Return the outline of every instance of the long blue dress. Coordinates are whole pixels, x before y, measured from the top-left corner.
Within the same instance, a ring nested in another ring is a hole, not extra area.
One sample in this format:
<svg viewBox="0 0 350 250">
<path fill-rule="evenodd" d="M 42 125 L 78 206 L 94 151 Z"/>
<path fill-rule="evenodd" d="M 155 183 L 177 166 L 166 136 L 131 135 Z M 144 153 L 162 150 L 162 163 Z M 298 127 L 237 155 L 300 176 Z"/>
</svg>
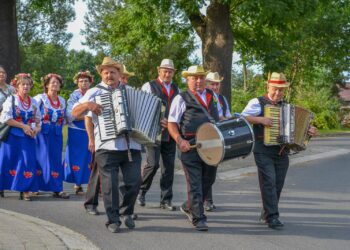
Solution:
<svg viewBox="0 0 350 250">
<path fill-rule="evenodd" d="M 37 160 L 39 164 L 42 178 L 39 179 L 39 189 L 44 191 L 61 192 L 63 189 L 63 185 L 64 173 L 62 165 L 62 153 L 63 141 L 62 130 L 65 118 L 65 100 L 59 96 L 59 100 L 60 104 L 58 108 L 54 108 L 47 95 L 48 94 L 40 94 L 35 97 L 38 103 L 41 115 L 42 126 L 41 127 L 41 131 L 37 136 L 36 144 Z"/>
<path fill-rule="evenodd" d="M 65 157 L 63 162 L 65 178 L 65 182 L 74 183 L 79 186 L 82 184 L 86 184 L 88 183 L 91 171 L 88 166 L 91 160 L 91 154 L 88 148 L 88 138 L 85 127 L 84 120 L 75 121 L 71 114 L 74 104 L 83 96 L 80 90 L 78 89 L 71 94 L 69 99 L 67 103 L 67 112 L 68 128 L 68 137 L 66 146 Z"/>
<path fill-rule="evenodd" d="M 38 191 L 38 181 L 40 173 L 38 169 L 36 158 L 36 154 L 35 139 L 25 135 L 22 129 L 15 127 L 11 127 L 11 130 L 7 140 L 0 145 L 0 190 L 10 190 L 24 192 L 30 191 L 34 192 Z M 31 97 L 31 104 L 28 109 L 24 109 L 18 96 L 14 96 L 14 100 L 15 108 L 12 104 L 12 96 L 9 96 L 4 103 L 2 112 L 0 118 L 0 122 L 5 122 L 11 119 L 15 119 L 17 121 L 31 126 L 35 126 L 35 118 L 40 120 L 40 112 L 36 101 Z"/>
</svg>

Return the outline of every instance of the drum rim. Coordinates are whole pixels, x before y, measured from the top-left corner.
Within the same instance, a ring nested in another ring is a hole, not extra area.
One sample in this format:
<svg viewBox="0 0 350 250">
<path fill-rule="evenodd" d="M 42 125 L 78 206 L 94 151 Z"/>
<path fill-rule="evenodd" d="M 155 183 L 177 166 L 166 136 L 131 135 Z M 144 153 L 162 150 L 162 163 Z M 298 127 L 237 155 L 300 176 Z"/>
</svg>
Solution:
<svg viewBox="0 0 350 250">
<path fill-rule="evenodd" d="M 197 140 L 197 134 L 200 128 L 205 125 L 208 124 L 212 126 L 216 131 L 219 136 L 223 146 L 223 149 L 225 149 L 225 141 L 222 135 L 220 130 L 217 127 L 215 123 L 205 122 L 207 123 L 204 123 L 200 126 L 198 128 L 196 134 L 196 142 Z M 197 151 L 201 159 L 208 165 L 213 166 L 217 166 L 222 162 L 225 155 L 225 150 L 222 150 L 222 155 L 221 155 L 219 163 L 214 165 L 210 164 L 205 160 L 202 159 L 204 158 L 200 152 L 201 151 L 197 149 Z"/>
<path fill-rule="evenodd" d="M 241 117 L 248 126 L 252 135 L 252 147 L 249 154 L 248 153 L 245 157 L 249 156 L 253 151 L 255 147 L 255 135 L 252 127 L 245 117 L 241 115 L 239 117 L 240 119 Z"/>
</svg>

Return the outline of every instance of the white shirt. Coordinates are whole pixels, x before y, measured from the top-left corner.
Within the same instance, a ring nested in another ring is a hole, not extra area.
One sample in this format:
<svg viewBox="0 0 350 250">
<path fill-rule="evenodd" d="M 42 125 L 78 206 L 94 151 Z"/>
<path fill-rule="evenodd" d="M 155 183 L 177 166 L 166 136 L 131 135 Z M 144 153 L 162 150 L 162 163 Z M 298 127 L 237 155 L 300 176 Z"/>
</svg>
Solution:
<svg viewBox="0 0 350 250">
<path fill-rule="evenodd" d="M 173 122 L 179 124 L 183 115 L 186 110 L 186 105 L 185 101 L 182 97 L 181 95 L 177 95 L 173 100 L 171 105 L 168 118 L 168 122 Z M 203 102 L 207 105 L 206 94 L 206 90 L 205 90 L 201 93 L 197 92 Z M 218 110 L 219 115 L 221 111 L 222 114 L 222 110 L 220 105 L 216 105 Z M 216 98 L 215 95 L 214 98 Z"/>
<path fill-rule="evenodd" d="M 0 107 L 2 106 L 6 99 L 7 99 L 6 95 L 8 96 L 14 93 L 15 93 L 15 89 L 10 85 L 6 84 L 6 88 L 4 89 L 0 89 L 3 91 L 0 91 Z M 0 109 L 1 111 L 1 108 Z"/>
<path fill-rule="evenodd" d="M 261 111 L 261 106 L 258 99 L 259 98 L 255 98 L 250 100 L 242 112 L 241 115 L 246 116 L 258 116 L 260 115 L 262 110 Z"/>
<path fill-rule="evenodd" d="M 224 95 L 223 98 L 226 105 L 229 108 L 227 108 L 224 116 L 223 111 L 223 110 L 220 104 L 219 98 L 218 94 L 214 92 L 215 97 L 218 104 L 220 105 L 217 105 L 221 107 L 217 109 L 220 110 L 219 113 L 219 117 L 223 117 L 223 116 L 227 118 L 230 118 L 231 116 L 230 110 L 230 106 L 229 106 L 227 101 Z"/>
<path fill-rule="evenodd" d="M 95 150 L 101 149 L 122 151 L 128 149 L 126 140 L 124 135 L 119 136 L 115 139 L 102 142 L 100 138 L 98 123 L 98 118 L 94 113 L 90 112 L 89 111 L 86 115 L 90 117 L 92 117 L 92 121 L 94 125 L 95 148 Z M 98 87 L 93 87 L 87 91 L 83 97 L 79 99 L 79 100 L 73 107 L 73 109 L 76 105 L 88 102 L 95 102 L 95 96 L 106 93 L 108 93 L 108 91 L 104 89 L 96 88 Z M 130 148 L 132 149 L 141 150 L 141 146 L 131 138 L 130 139 Z M 112 89 L 108 85 L 102 82 L 99 85 L 108 89 Z"/>
<path fill-rule="evenodd" d="M 33 111 L 34 112 L 33 117 L 34 118 L 35 116 L 35 119 L 40 121 L 41 117 L 39 106 L 34 98 L 30 97 L 31 101 L 31 106 L 27 109 L 29 110 L 24 109 L 24 108 L 17 95 L 14 95 L 14 99 L 15 109 L 19 108 L 18 109 L 25 112 L 26 113 Z M 3 105 L 3 110 L 0 116 L 0 122 L 2 123 L 6 123 L 9 119 L 14 119 L 13 114 L 12 96 L 8 96 L 6 100 Z M 32 124 L 27 124 L 30 125 Z"/>
<path fill-rule="evenodd" d="M 170 94 L 171 88 L 172 83 L 171 82 L 167 84 L 168 83 L 163 82 L 158 76 L 158 81 L 161 82 L 162 82 L 162 84 L 166 90 L 169 97 Z M 151 86 L 149 82 L 148 82 L 144 84 L 141 89 L 142 90 L 148 93 L 152 93 L 152 91 Z"/>
</svg>

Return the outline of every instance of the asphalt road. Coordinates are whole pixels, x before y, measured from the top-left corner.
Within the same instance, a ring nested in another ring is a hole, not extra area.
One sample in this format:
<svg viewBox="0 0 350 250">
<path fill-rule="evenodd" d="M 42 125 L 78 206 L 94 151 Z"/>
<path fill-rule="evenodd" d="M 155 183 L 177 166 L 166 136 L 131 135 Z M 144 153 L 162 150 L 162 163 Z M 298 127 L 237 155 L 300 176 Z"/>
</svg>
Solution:
<svg viewBox="0 0 350 250">
<path fill-rule="evenodd" d="M 145 209 L 135 206 L 140 218 L 136 223 L 136 229 L 130 231 L 124 227 L 120 234 L 111 234 L 104 228 L 105 214 L 98 216 L 87 215 L 82 207 L 84 197 L 72 195 L 70 200 L 56 200 L 45 194 L 36 197 L 33 202 L 25 202 L 17 200 L 17 194 L 7 194 L 7 198 L 0 200 L 0 208 L 6 209 L 38 217 L 69 228 L 86 236 L 95 244 L 102 249 L 333 249 L 350 249 L 350 154 L 296 165 L 290 168 L 287 177 L 280 204 L 281 219 L 286 224 L 282 230 L 273 230 L 257 223 L 261 205 L 256 174 L 249 174 L 244 178 L 228 180 L 218 180 L 214 186 L 214 199 L 218 208 L 216 212 L 208 213 L 208 224 L 210 228 L 208 232 L 198 232 L 193 229 L 180 211 L 170 212 L 160 210 L 157 206 L 159 201 L 158 180 L 156 180 L 147 196 L 147 205 Z M 174 189 L 174 203 L 179 206 L 187 194 L 183 175 L 176 175 Z M 350 138 L 320 138 L 317 143 L 334 148 L 350 149 Z M 67 185 L 68 190 L 72 185 Z M 103 211 L 102 205 L 99 211 Z"/>
</svg>

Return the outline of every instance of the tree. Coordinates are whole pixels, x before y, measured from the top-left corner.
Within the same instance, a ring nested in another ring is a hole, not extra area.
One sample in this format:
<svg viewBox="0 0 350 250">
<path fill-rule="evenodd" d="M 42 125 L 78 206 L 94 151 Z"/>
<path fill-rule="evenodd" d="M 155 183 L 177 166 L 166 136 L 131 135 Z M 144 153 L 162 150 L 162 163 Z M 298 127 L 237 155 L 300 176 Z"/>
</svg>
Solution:
<svg viewBox="0 0 350 250">
<path fill-rule="evenodd" d="M 20 57 L 19 43 L 26 45 L 39 41 L 46 42 L 54 42 L 57 44 L 67 45 L 72 34 L 66 34 L 66 23 L 74 19 L 74 12 L 73 8 L 74 0 L 2 0 L 0 3 L 0 27 L 2 33 L 0 37 L 0 64 L 4 65 L 8 72 L 8 78 L 11 78 L 20 71 Z"/>
<path fill-rule="evenodd" d="M 88 6 L 89 12 L 85 19 L 86 28 L 83 32 L 86 36 L 87 45 L 91 48 L 114 57 L 128 66 L 126 67 L 137 74 L 130 79 L 130 83 L 135 86 L 139 86 L 143 83 L 157 77 L 157 67 L 163 58 L 170 58 L 174 60 L 176 68 L 180 70 L 189 65 L 189 55 L 194 49 L 194 36 L 190 34 L 191 28 L 189 24 L 183 23 L 178 18 L 178 11 L 170 5 L 162 4 L 155 4 L 151 1 L 126 1 L 105 0 L 101 1 L 88 1 Z M 177 83 L 181 82 L 177 74 L 176 79 Z"/>
<path fill-rule="evenodd" d="M 0 3 L 0 28 L 1 32 L 0 41 L 0 65 L 3 65 L 7 71 L 9 80 L 19 71 L 19 50 L 17 29 L 16 10 L 16 0 L 2 0 Z"/>
<path fill-rule="evenodd" d="M 220 75 L 224 77 L 223 83 L 221 91 L 227 98 L 229 103 L 231 103 L 231 74 L 232 66 L 233 40 L 233 35 L 230 20 L 230 11 L 231 13 L 230 1 L 216 0 L 212 0 L 207 7 L 206 15 L 201 14 L 200 8 L 204 6 L 204 1 L 198 1 L 178 0 L 177 3 L 179 8 L 183 10 L 190 21 L 194 29 L 202 41 L 202 54 L 204 67 L 208 70 L 219 73 Z"/>
</svg>

